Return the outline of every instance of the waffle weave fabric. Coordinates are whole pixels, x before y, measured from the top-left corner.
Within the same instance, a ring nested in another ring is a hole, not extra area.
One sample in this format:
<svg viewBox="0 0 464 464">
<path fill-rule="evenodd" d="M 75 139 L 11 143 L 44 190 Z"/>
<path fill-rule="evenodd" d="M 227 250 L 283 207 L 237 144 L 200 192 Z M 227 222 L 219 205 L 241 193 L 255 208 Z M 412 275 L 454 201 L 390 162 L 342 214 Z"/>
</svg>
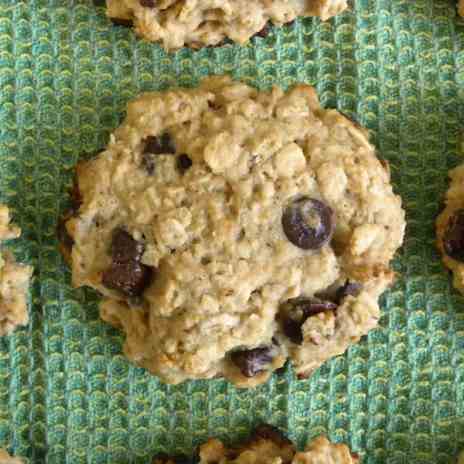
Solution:
<svg viewBox="0 0 464 464">
<path fill-rule="evenodd" d="M 266 421 L 285 430 L 301 447 L 307 439 L 325 433 L 333 440 L 346 442 L 367 463 L 452 463 L 464 445 L 464 300 L 452 287 L 434 246 L 434 222 L 447 186 L 447 171 L 459 163 L 459 134 L 464 125 L 464 21 L 457 19 L 453 0 L 356 0 L 350 11 L 324 23 L 316 19 L 304 19 L 242 47 L 228 46 L 167 54 L 159 46 L 138 40 L 129 28 L 112 27 L 101 7 L 95 7 L 90 0 L 0 0 L 0 203 L 8 203 L 24 236 L 10 246 L 19 261 L 33 265 L 36 271 L 31 291 L 31 324 L 0 340 L 0 446 L 32 463 L 148 463 L 155 452 L 192 454 L 198 444 L 215 435 L 229 443 L 247 435 L 256 423 Z M 122 355 L 122 335 L 99 320 L 97 309 L 99 297 L 89 289 L 71 289 L 70 274 L 58 252 L 55 231 L 58 218 L 71 203 L 67 194 L 77 160 L 105 146 L 111 131 L 120 124 L 126 103 L 142 91 L 163 89 L 175 85 L 194 86 L 202 76 L 225 73 L 261 88 L 304 82 L 316 86 L 324 107 L 335 107 L 367 127 L 382 156 L 390 162 L 395 190 L 402 195 L 408 221 L 405 243 L 394 264 L 399 276 L 393 288 L 383 296 L 381 326 L 342 356 L 327 363 L 308 381 L 296 381 L 290 369 L 255 390 L 239 390 L 222 380 L 189 382 L 176 386 L 165 386 L 142 370 L 129 364 Z"/>
</svg>

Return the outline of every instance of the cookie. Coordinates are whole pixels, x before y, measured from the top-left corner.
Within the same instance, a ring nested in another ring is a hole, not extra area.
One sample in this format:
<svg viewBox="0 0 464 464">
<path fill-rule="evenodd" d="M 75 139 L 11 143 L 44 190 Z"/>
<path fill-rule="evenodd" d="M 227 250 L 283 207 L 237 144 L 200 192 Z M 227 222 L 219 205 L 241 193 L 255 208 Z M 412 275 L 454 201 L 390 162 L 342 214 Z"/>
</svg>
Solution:
<svg viewBox="0 0 464 464">
<path fill-rule="evenodd" d="M 27 295 L 30 279 L 32 275 L 32 267 L 17 263 L 11 253 L 0 250 L 0 336 L 8 335 L 18 326 L 24 325 L 28 322 L 27 299 Z M 5 205 L 0 205 L 0 241 L 19 237 L 21 232 L 19 228 L 10 223 L 9 210 Z"/>
<path fill-rule="evenodd" d="M 458 9 L 458 14 L 463 17 L 464 17 L 464 0 L 458 0 L 457 11 Z"/>
<path fill-rule="evenodd" d="M 118 25 L 129 26 L 134 25 L 136 33 L 147 40 L 161 43 L 168 50 L 175 50 L 185 46 L 197 48 L 222 44 L 227 38 L 242 45 L 256 34 L 263 33 L 269 22 L 279 26 L 292 21 L 299 16 L 318 16 L 325 20 L 343 11 L 347 6 L 347 0 L 313 0 L 309 2 L 302 2 L 298 0 L 260 0 L 252 2 L 245 0 L 225 0 L 221 2 L 206 0 L 190 0 L 186 1 L 170 0 L 107 0 L 107 15 Z"/>
<path fill-rule="evenodd" d="M 298 376 L 306 377 L 328 359 L 340 354 L 378 324 L 379 315 L 378 298 L 394 279 L 389 263 L 403 239 L 405 220 L 400 198 L 393 193 L 387 164 L 380 162 L 368 140 L 367 133 L 335 110 L 322 110 L 313 87 L 299 84 L 286 93 L 277 88 L 265 93 L 226 77 L 208 77 L 195 89 L 182 89 L 144 94 L 128 105 L 127 118 L 111 137 L 106 150 L 76 168 L 81 205 L 65 226 L 73 244 L 70 251 L 73 285 L 94 287 L 106 297 L 101 305 L 100 317 L 126 332 L 125 353 L 134 362 L 160 377 L 166 383 L 177 383 L 190 379 L 224 377 L 240 387 L 253 387 L 263 382 L 290 358 Z"/>
<path fill-rule="evenodd" d="M 211 439 L 201 446 L 199 452 L 200 464 L 228 463 L 245 464 L 252 462 L 256 464 L 264 464 L 272 462 L 286 464 L 357 464 L 359 460 L 357 455 L 351 453 L 348 447 L 343 444 L 333 444 L 326 437 L 321 436 L 309 442 L 304 451 L 298 452 L 291 441 L 286 438 L 278 429 L 268 425 L 264 425 L 257 428 L 250 440 L 237 447 L 226 447 L 219 439 Z"/>
<path fill-rule="evenodd" d="M 0 449 L 0 464 L 23 464 L 23 460 L 19 458 L 12 457 L 6 450 L 2 449 Z"/>
<path fill-rule="evenodd" d="M 460 292 L 464 293 L 464 183 L 464 164 L 463 164 L 449 171 L 450 185 L 445 197 L 445 208 L 438 217 L 436 223 L 437 245 L 442 255 L 443 263 L 453 272 L 453 284 Z"/>
</svg>

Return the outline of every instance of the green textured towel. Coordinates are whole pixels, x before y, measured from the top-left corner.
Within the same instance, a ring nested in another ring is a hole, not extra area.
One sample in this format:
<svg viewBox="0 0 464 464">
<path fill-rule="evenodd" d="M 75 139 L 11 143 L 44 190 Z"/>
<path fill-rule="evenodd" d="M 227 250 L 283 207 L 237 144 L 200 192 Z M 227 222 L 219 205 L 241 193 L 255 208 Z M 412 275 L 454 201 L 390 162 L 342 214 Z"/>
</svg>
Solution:
<svg viewBox="0 0 464 464">
<path fill-rule="evenodd" d="M 11 245 L 18 259 L 34 265 L 36 272 L 31 294 L 31 325 L 0 341 L 0 445 L 37 463 L 147 463 L 155 451 L 192 453 L 196 445 L 213 434 L 231 441 L 246 435 L 255 423 L 265 420 L 284 429 L 302 446 L 306 439 L 326 432 L 333 440 L 347 442 L 368 463 L 451 463 L 464 445 L 464 300 L 455 292 L 434 248 L 434 221 L 447 185 L 447 170 L 458 163 L 458 134 L 464 123 L 464 23 L 456 18 L 453 0 L 357 0 L 353 10 L 326 23 L 305 19 L 242 48 L 236 46 L 165 54 L 158 46 L 138 40 L 129 29 L 110 26 L 102 8 L 95 8 L 89 0 L 0 0 L 0 201 L 10 204 L 24 237 Z M 383 316 L 380 327 L 342 356 L 327 363 L 308 381 L 295 381 L 290 371 L 253 391 L 238 390 L 221 380 L 167 386 L 125 361 L 121 351 L 122 336 L 98 319 L 96 294 L 87 289 L 72 290 L 70 275 L 57 250 L 55 231 L 57 219 L 67 206 L 73 167 L 81 154 L 102 148 L 119 122 L 127 102 L 142 91 L 196 83 L 204 75 L 224 72 L 263 88 L 275 83 L 285 87 L 301 80 L 316 86 L 324 106 L 336 107 L 368 127 L 382 155 L 390 161 L 396 191 L 402 194 L 408 218 L 407 239 L 394 265 L 399 277 L 393 289 L 382 298 Z"/>
</svg>

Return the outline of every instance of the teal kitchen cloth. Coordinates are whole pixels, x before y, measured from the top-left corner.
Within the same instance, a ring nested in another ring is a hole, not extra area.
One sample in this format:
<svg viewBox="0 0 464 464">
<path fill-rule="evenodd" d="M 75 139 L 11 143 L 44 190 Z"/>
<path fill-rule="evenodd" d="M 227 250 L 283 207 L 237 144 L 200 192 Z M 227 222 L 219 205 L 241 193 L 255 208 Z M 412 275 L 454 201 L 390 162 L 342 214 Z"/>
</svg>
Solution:
<svg viewBox="0 0 464 464">
<path fill-rule="evenodd" d="M 34 463 L 148 463 L 155 452 L 192 454 L 197 445 L 212 435 L 231 442 L 246 436 L 256 423 L 266 421 L 282 428 L 302 447 L 306 440 L 325 432 L 332 440 L 348 443 L 367 464 L 453 463 L 464 442 L 464 300 L 452 287 L 434 246 L 434 222 L 447 186 L 447 171 L 460 162 L 459 136 L 464 124 L 464 22 L 456 17 L 455 2 L 446 0 L 356 0 L 350 11 L 322 24 L 318 19 L 299 20 L 243 47 L 231 46 L 166 54 L 159 46 L 137 39 L 131 30 L 112 26 L 101 9 L 86 0 L 0 0 L 0 201 L 9 204 L 24 236 L 10 245 L 19 260 L 35 265 L 35 275 L 31 289 L 31 324 L 0 340 L 0 445 Z M 408 221 L 406 241 L 393 266 L 399 275 L 393 288 L 383 296 L 381 325 L 345 354 L 324 364 L 309 381 L 296 381 L 291 370 L 254 390 L 239 390 L 222 380 L 190 382 L 169 387 L 127 362 L 122 354 L 122 335 L 98 319 L 98 295 L 88 289 L 71 289 L 69 272 L 57 250 L 56 221 L 70 203 L 68 193 L 74 167 L 78 159 L 103 147 L 122 119 L 126 103 L 141 92 L 178 85 L 193 86 L 205 75 L 225 73 L 261 88 L 305 82 L 316 86 L 323 106 L 337 108 L 367 127 L 381 155 L 390 162 L 395 190 L 402 195 Z"/>
</svg>

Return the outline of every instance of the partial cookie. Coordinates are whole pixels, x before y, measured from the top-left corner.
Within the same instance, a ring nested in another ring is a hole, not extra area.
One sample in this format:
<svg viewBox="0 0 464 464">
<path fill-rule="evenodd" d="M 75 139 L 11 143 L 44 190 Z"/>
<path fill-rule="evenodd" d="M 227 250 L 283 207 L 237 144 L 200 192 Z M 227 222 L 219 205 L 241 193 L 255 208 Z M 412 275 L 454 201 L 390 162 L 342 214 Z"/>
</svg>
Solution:
<svg viewBox="0 0 464 464">
<path fill-rule="evenodd" d="M 453 273 L 453 284 L 460 292 L 464 293 L 464 164 L 463 164 L 449 171 L 450 185 L 445 198 L 445 208 L 442 213 L 438 216 L 436 223 L 437 243 L 438 248 L 442 255 L 443 262 Z"/>
<path fill-rule="evenodd" d="M 458 5 L 457 7 L 458 13 L 460 16 L 464 16 L 464 0 L 458 0 Z"/>
<path fill-rule="evenodd" d="M 298 453 L 293 444 L 277 429 L 268 425 L 264 425 L 257 428 L 251 439 L 239 447 L 227 448 L 220 440 L 210 439 L 199 448 L 200 464 L 212 464 L 217 463 L 226 464 L 230 463 L 239 464 L 246 464 L 250 463 L 259 464 L 277 463 L 286 464 L 357 464 L 359 460 L 357 456 L 351 453 L 348 447 L 343 444 L 333 444 L 326 437 L 321 436 L 308 443 L 304 451 Z"/>
<path fill-rule="evenodd" d="M 70 236 L 73 282 L 75 286 L 89 285 L 104 294 L 100 317 L 126 332 L 125 355 L 169 383 L 223 376 L 241 387 L 253 387 L 266 380 L 290 358 L 299 377 L 306 377 L 328 359 L 340 354 L 378 324 L 380 314 L 377 299 L 394 279 L 389 263 L 403 239 L 405 221 L 400 198 L 393 193 L 388 169 L 379 161 L 365 131 L 334 110 L 322 110 L 313 87 L 298 85 L 286 93 L 277 88 L 264 93 L 224 76 L 205 79 L 198 88 L 145 94 L 129 104 L 126 121 L 113 134 L 107 149 L 92 160 L 78 165 L 77 175 L 82 204 L 65 226 Z"/>
<path fill-rule="evenodd" d="M 28 320 L 27 301 L 27 294 L 29 286 L 29 282 L 32 275 L 32 267 L 16 263 L 12 254 L 6 251 L 0 252 L 0 336 L 8 335 L 18 326 L 27 324 Z M 17 227 L 10 224 L 10 220 L 8 208 L 4 205 L 0 205 L 0 241 L 19 237 L 21 230 Z"/>
<path fill-rule="evenodd" d="M 8 207 L 0 204 L 0 241 L 12 239 L 20 237 L 21 232 L 20 228 L 11 223 L 11 220 Z"/>
<path fill-rule="evenodd" d="M 161 42 L 167 50 L 174 50 L 186 46 L 196 48 L 221 44 L 226 39 L 242 44 L 264 29 L 269 21 L 278 26 L 294 20 L 297 16 L 318 16 L 325 20 L 343 11 L 347 6 L 347 0 L 312 0 L 308 2 L 297 0 L 256 0 L 251 2 L 247 0 L 224 0 L 220 2 L 212 0 L 107 0 L 107 14 L 116 24 L 128 26 L 134 24 L 136 33 L 149 41 Z"/>
<path fill-rule="evenodd" d="M 12 457 L 6 450 L 2 449 L 0 449 L 0 464 L 23 464 L 23 460 L 19 458 Z"/>
</svg>

